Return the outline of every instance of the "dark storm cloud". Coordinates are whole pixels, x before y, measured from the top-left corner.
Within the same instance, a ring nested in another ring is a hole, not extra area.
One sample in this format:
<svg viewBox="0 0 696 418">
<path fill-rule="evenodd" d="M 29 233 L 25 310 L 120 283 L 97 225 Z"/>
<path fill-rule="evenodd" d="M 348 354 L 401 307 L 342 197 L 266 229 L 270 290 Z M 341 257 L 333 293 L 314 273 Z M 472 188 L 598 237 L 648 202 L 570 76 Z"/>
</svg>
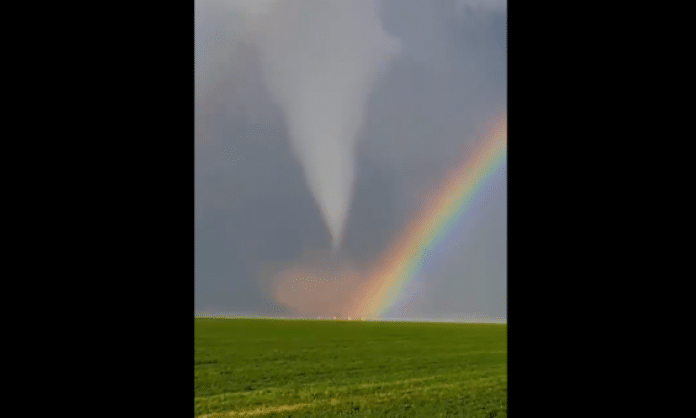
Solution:
<svg viewBox="0 0 696 418">
<path fill-rule="evenodd" d="M 196 229 L 195 280 L 197 311 L 250 312 L 260 315 L 278 314 L 277 308 L 260 281 L 259 266 L 271 261 L 280 264 L 299 259 L 304 251 L 330 247 L 330 234 L 305 179 L 300 161 L 293 154 L 289 132 L 281 109 L 273 101 L 262 76 L 256 49 L 244 41 L 244 17 L 221 1 L 196 1 L 196 74 L 195 203 Z M 402 227 L 423 188 L 440 178 L 455 161 L 456 149 L 474 138 L 497 111 L 505 108 L 506 94 L 505 8 L 498 6 L 486 9 L 476 6 L 461 8 L 456 0 L 416 1 L 383 0 L 381 14 L 384 30 L 402 40 L 405 52 L 393 62 L 387 75 L 375 85 L 369 96 L 365 121 L 359 133 L 356 154 L 357 170 L 342 249 L 362 264 L 372 262 Z M 505 233 L 503 221 L 506 216 L 504 193 L 507 185 L 503 180 L 475 225 L 435 272 L 424 275 L 431 283 L 414 302 L 410 315 L 424 318 L 462 313 L 455 310 L 465 302 L 474 311 L 498 318 L 507 315 L 500 300 L 505 298 Z"/>
</svg>

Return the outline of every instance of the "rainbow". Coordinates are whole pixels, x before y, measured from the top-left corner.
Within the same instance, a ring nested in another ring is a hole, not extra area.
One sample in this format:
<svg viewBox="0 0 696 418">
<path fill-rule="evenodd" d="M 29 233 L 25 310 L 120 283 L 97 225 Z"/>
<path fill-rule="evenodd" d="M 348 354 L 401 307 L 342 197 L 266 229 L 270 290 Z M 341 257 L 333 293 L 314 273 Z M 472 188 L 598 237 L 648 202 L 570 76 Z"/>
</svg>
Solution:
<svg viewBox="0 0 696 418">
<path fill-rule="evenodd" d="M 367 286 L 355 297 L 353 316 L 373 318 L 381 316 L 384 311 L 393 305 L 396 298 L 422 267 L 424 263 L 433 253 L 434 249 L 454 223 L 466 213 L 485 180 L 490 177 L 505 163 L 507 155 L 507 124 L 506 115 L 502 115 L 493 125 L 489 132 L 475 146 L 474 150 L 462 163 L 449 173 L 435 190 L 424 206 L 408 223 L 401 234 L 396 237 L 393 244 L 379 260 L 368 274 Z"/>
</svg>

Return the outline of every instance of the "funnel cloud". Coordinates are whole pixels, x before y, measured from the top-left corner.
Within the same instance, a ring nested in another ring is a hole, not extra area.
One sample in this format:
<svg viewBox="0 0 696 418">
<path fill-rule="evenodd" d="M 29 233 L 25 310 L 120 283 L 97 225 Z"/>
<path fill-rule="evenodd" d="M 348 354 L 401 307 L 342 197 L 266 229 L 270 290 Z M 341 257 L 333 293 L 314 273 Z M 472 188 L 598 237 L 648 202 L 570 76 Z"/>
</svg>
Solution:
<svg viewBox="0 0 696 418">
<path fill-rule="evenodd" d="M 283 110 L 290 137 L 293 152 L 302 164 L 306 180 L 330 232 L 334 252 L 340 245 L 350 206 L 356 172 L 355 152 L 356 142 L 365 118 L 366 106 L 372 86 L 387 69 L 390 61 L 400 50 L 398 39 L 384 32 L 378 14 L 378 3 L 374 0 L 337 0 L 267 1 L 263 5 L 255 4 L 250 10 L 254 21 L 249 39 L 258 51 L 264 78 L 273 100 Z M 246 2 L 238 3 L 246 7 Z"/>
</svg>

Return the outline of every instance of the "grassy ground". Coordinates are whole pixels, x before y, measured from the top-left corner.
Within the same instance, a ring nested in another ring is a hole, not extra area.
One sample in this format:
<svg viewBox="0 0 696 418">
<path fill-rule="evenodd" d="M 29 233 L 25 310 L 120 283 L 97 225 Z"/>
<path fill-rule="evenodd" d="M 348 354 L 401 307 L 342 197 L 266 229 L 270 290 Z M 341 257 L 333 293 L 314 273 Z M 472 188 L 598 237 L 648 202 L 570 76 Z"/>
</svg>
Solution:
<svg viewBox="0 0 696 418">
<path fill-rule="evenodd" d="M 422 323 L 243 319 L 197 319 L 195 324 L 195 416 L 315 417 L 354 416 L 374 417 L 507 417 L 507 325 L 493 324 Z"/>
</svg>

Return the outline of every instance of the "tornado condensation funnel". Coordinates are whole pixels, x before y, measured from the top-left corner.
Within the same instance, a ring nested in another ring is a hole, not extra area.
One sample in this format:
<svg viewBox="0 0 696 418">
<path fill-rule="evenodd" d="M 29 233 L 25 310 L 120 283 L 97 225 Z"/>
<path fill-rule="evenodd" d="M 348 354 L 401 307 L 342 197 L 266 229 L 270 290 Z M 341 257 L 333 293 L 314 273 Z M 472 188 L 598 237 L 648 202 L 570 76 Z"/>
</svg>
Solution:
<svg viewBox="0 0 696 418">
<path fill-rule="evenodd" d="M 259 52 L 265 81 L 273 99 L 283 111 L 294 154 L 302 165 L 307 184 L 320 210 L 331 237 L 334 252 L 340 247 L 351 202 L 355 177 L 355 144 L 364 121 L 369 94 L 379 75 L 384 73 L 390 60 L 400 51 L 400 42 L 382 29 L 378 11 L 378 2 L 374 0 L 306 0 L 296 1 L 280 0 L 272 3 L 261 18 L 255 15 L 253 40 Z"/>
</svg>

